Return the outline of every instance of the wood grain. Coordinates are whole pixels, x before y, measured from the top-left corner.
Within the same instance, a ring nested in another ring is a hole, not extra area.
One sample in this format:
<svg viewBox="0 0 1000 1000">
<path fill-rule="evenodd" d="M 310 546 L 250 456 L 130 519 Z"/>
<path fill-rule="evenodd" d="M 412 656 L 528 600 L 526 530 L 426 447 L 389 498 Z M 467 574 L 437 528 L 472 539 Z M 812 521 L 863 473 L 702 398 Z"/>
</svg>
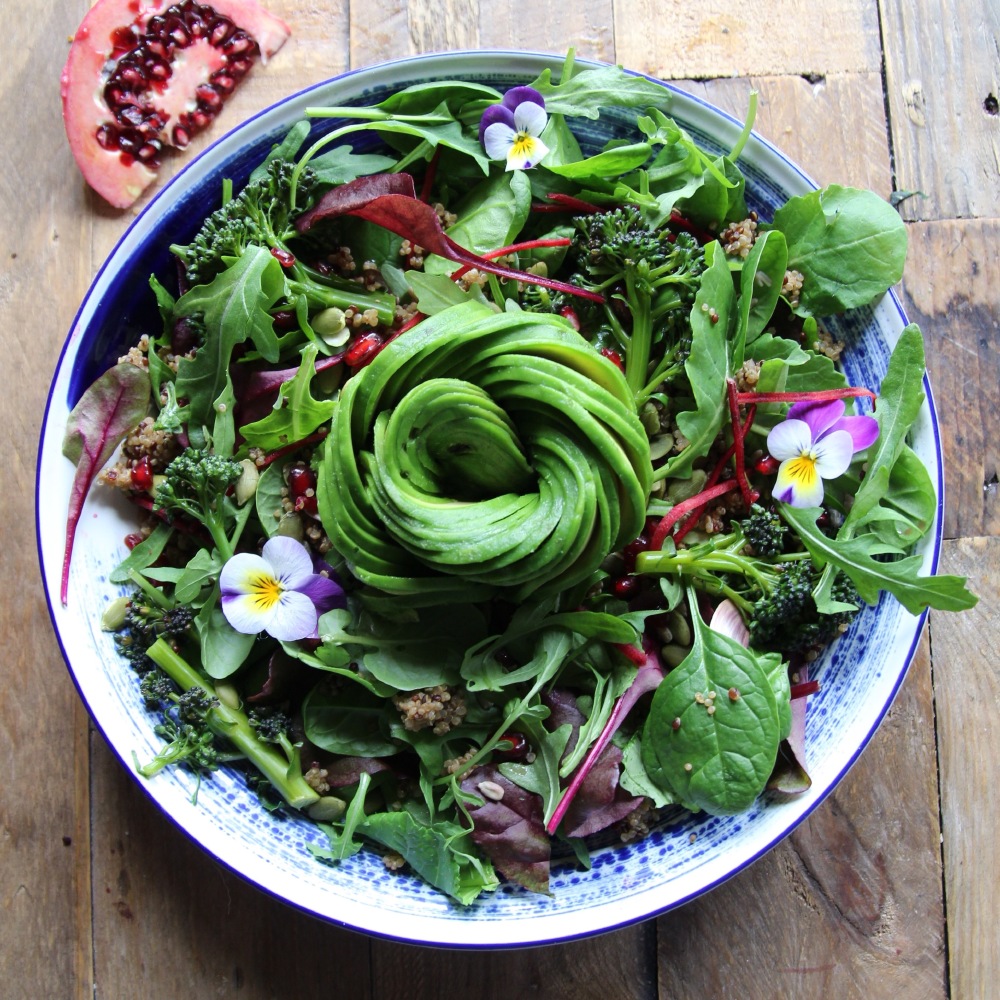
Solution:
<svg viewBox="0 0 1000 1000">
<path fill-rule="evenodd" d="M 981 597 L 978 607 L 960 618 L 933 612 L 931 624 L 934 653 L 934 674 L 938 728 L 943 837 L 952 995 L 957 999 L 994 997 L 1000 976 L 1000 953 L 995 945 L 996 919 L 996 869 L 997 831 L 1000 826 L 1000 793 L 995 774 L 997 748 L 1000 743 L 1000 690 L 995 679 L 996 639 L 1000 631 L 1000 538 L 964 538 L 944 545 L 942 570 L 970 577 L 970 585 Z"/>
<path fill-rule="evenodd" d="M 262 893 L 213 861 L 160 814 L 96 733 L 93 738 L 93 822 L 100 835 L 93 844 L 94 963 L 99 996 L 109 998 L 131 997 L 153 1000 L 207 996 L 245 1000 L 337 994 L 347 997 L 371 998 L 369 940 L 304 915 Z"/>
<path fill-rule="evenodd" d="M 91 728 L 60 657 L 36 575 L 33 484 L 38 431 L 56 354 L 90 280 L 132 218 L 87 193 L 68 151 L 59 116 L 58 73 L 88 0 L 57 4 L 25 0 L 6 9 L 0 47 L 0 203 L 5 221 L 0 248 L 0 327 L 5 361 L 0 413 L 13 461 L 3 466 L 0 512 L 5 531 L 0 566 L 8 585 L 0 609 L 0 743 L 8 774 L 0 795 L 0 888 L 4 928 L 0 950 L 0 998 L 326 997 L 490 1000 L 515 996 L 622 998 L 757 997 L 973 998 L 990 996 L 998 977 L 993 859 L 998 821 L 997 696 L 991 684 L 998 623 L 998 339 L 1000 335 L 996 259 L 1000 206 L 997 71 L 998 7 L 955 0 L 770 0 L 682 2 L 678 0 L 541 0 L 381 0 L 336 4 L 265 0 L 293 29 L 292 39 L 267 67 L 256 69 L 194 152 L 283 95 L 346 70 L 441 47 L 509 47 L 580 53 L 679 80 L 739 117 L 751 85 L 762 93 L 758 129 L 821 181 L 923 190 L 928 196 L 902 203 L 912 238 L 903 289 L 908 310 L 924 329 L 945 447 L 948 493 L 944 570 L 970 574 L 983 600 L 971 615 L 932 617 L 930 646 L 925 642 L 888 720 L 839 790 L 783 845 L 719 890 L 662 919 L 587 942 L 508 954 L 439 952 L 372 941 L 295 913 L 220 868 L 161 817 Z M 944 849 L 939 851 L 935 750 L 940 756 Z M 164 180 L 185 162 L 175 156 L 164 165 Z"/>
<path fill-rule="evenodd" d="M 792 159 L 819 185 L 835 183 L 869 188 L 888 198 L 892 188 L 881 79 L 877 73 L 835 74 L 814 81 L 790 76 L 753 76 L 749 78 L 677 81 L 678 86 L 742 120 L 746 117 L 750 90 L 758 91 L 758 110 L 753 129 Z"/>
<path fill-rule="evenodd" d="M 4 220 L 0 242 L 0 328 L 4 349 L 3 391 L 0 395 L 0 419 L 8 456 L 0 476 L 0 521 L 3 525 L 2 575 L 8 582 L 0 608 L 3 657 L 0 663 L 0 746 L 6 775 L 0 795 L 0 897 L 4 927 L 0 959 L 0 992 L 10 996 L 20 983 L 32 996 L 69 997 L 75 980 L 86 989 L 91 982 L 89 900 L 88 800 L 85 714 L 64 667 L 41 590 L 34 541 L 35 456 L 47 386 L 56 353 L 90 274 L 87 248 L 93 224 L 68 179 L 76 173 L 59 121 L 58 74 L 44 64 L 64 58 L 66 35 L 73 30 L 83 8 L 71 4 L 39 5 L 32 18 L 16 17 L 4 29 L 0 89 L 0 199 Z M 41 73 L 33 56 L 45 51 Z M 31 126 L 26 128 L 25 101 L 31 110 Z"/>
<path fill-rule="evenodd" d="M 879 72 L 881 61 L 876 6 L 863 0 L 831 0 L 806 6 L 797 0 L 750 0 L 736 5 L 726 0 L 708 0 L 695 4 L 679 0 L 614 0 L 615 49 L 619 63 L 665 79 L 733 77 L 755 74 L 804 76 L 818 79 L 832 74 Z"/>
<path fill-rule="evenodd" d="M 1000 423 L 1000 303 L 997 293 L 998 275 L 995 246 L 1000 235 L 1000 219 L 915 224 L 910 227 L 910 260 L 904 280 L 903 299 L 909 318 L 921 326 L 926 346 L 928 371 L 941 426 L 946 489 L 945 537 L 992 535 L 1000 534 L 1000 440 L 996 431 Z"/>
<path fill-rule="evenodd" d="M 585 0 L 572 4 L 543 0 L 532 4 L 530 16 L 515 0 L 487 4 L 474 0 L 445 0 L 433 3 L 389 0 L 385 3 L 352 4 L 350 10 L 350 48 L 352 66 L 362 66 L 421 53 L 458 49 L 500 48 L 555 52 L 560 58 L 572 45 L 579 55 L 613 62 L 615 58 L 611 0 Z"/>
<path fill-rule="evenodd" d="M 1000 56 L 1000 6 L 993 2 L 970 3 L 965 0 L 889 0 L 880 4 L 884 36 L 891 41 L 885 48 L 885 73 L 895 155 L 896 185 L 902 191 L 920 191 L 922 196 L 909 199 L 900 207 L 904 218 L 910 220 L 997 217 L 997 191 L 1000 186 L 1000 115 L 998 111 Z"/>
<path fill-rule="evenodd" d="M 661 998 L 700 996 L 737 1000 L 792 996 L 799 1000 L 865 1000 L 872 997 L 942 998 L 946 996 L 943 910 L 929 647 L 925 639 L 887 719 L 858 762 L 830 798 L 779 847 L 719 889 L 659 921 Z"/>
</svg>

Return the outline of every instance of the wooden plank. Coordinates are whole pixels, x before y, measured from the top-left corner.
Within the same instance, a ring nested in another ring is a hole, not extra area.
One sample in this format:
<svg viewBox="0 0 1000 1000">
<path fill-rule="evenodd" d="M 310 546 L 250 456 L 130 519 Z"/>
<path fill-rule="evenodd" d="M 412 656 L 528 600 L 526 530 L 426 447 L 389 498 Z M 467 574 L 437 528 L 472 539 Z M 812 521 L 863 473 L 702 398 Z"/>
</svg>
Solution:
<svg viewBox="0 0 1000 1000">
<path fill-rule="evenodd" d="M 439 999 L 443 996 L 496 1000 L 537 996 L 550 1000 L 652 1000 L 658 995 L 655 977 L 655 923 L 649 923 L 580 942 L 525 950 L 512 955 L 506 952 L 452 952 L 436 949 L 405 947 L 376 942 L 372 945 L 374 997 Z"/>
<path fill-rule="evenodd" d="M 925 639 L 890 714 L 854 768 L 827 801 L 784 843 L 724 886 L 659 921 L 661 999 L 694 996 L 747 1000 L 792 996 L 799 1000 L 867 1000 L 872 997 L 945 998 L 944 929 L 929 649 Z"/>
<path fill-rule="evenodd" d="M 864 0 L 831 0 L 806 6 L 797 0 L 749 0 L 736 6 L 727 0 L 708 0 L 694 5 L 683 0 L 615 0 L 614 19 L 617 58 L 623 65 L 666 79 L 748 76 L 752 74 L 822 76 L 840 73 L 880 72 L 881 58 L 876 6 Z"/>
<path fill-rule="evenodd" d="M 881 79 L 878 73 L 831 74 L 818 81 L 811 81 L 801 77 L 752 76 L 748 78 L 701 81 L 687 79 L 677 80 L 677 86 L 742 120 L 746 117 L 749 95 L 752 90 L 758 91 L 758 110 L 754 130 L 792 159 L 820 185 L 835 183 L 870 188 L 887 199 L 892 191 Z"/>
<path fill-rule="evenodd" d="M 921 326 L 926 345 L 927 365 L 941 428 L 946 486 L 945 537 L 1000 534 L 1000 440 L 996 432 L 1000 418 L 1000 306 L 997 295 L 996 245 L 1000 234 L 1000 219 L 962 223 L 950 221 L 911 225 L 910 260 L 903 284 L 903 299 L 909 318 Z"/>
<path fill-rule="evenodd" d="M 325 982 L 340 995 L 362 999 L 370 996 L 368 940 L 303 914 L 267 896 L 217 864 L 170 823 L 148 799 L 107 748 L 101 736 L 93 736 L 94 829 L 93 862 L 95 976 L 101 998 L 138 997 L 149 1000 L 207 996 L 260 1000 L 281 996 L 314 996 Z"/>
<path fill-rule="evenodd" d="M 997 217 L 1000 186 L 1000 123 L 997 67 L 1000 60 L 1000 7 L 995 3 L 969 3 L 964 0 L 889 0 L 880 4 L 884 36 L 892 41 L 885 48 L 885 72 L 891 121 L 897 186 L 900 190 L 921 191 L 924 196 L 908 199 L 900 208 L 907 220 Z"/>
<path fill-rule="evenodd" d="M 389 0 L 380 4 L 352 4 L 350 9 L 351 27 L 351 65 L 356 68 L 420 53 L 461 49 L 497 48 L 552 51 L 556 65 L 570 46 L 576 47 L 577 55 L 611 61 L 615 58 L 611 0 L 584 0 L 573 5 L 546 0 L 533 4 L 529 15 L 515 2 L 484 4 L 462 0 L 446 0 L 442 2 Z"/>
<path fill-rule="evenodd" d="M 4 924 L 0 963 L 1 992 L 67 998 L 91 990 L 86 719 L 56 643 L 40 583 L 34 539 L 35 456 L 46 395 L 55 355 L 89 275 L 86 256 L 78 250 L 88 242 L 91 225 L 80 198 L 65 183 L 75 169 L 64 138 L 54 72 L 45 69 L 50 52 L 58 59 L 84 5 L 75 3 L 36 6 L 30 17 L 15 13 L 5 26 L 0 96 L 0 129 L 6 138 L 0 150 L 0 197 L 4 221 L 0 243 L 0 328 L 4 350 L 4 390 L 0 397 L 0 413 L 7 455 L 0 498 L 0 517 L 4 526 L 3 576 L 11 582 L 0 605 L 0 634 L 3 644 L 0 744 L 6 773 L 0 805 L 0 897 Z"/>
<path fill-rule="evenodd" d="M 960 616 L 932 613 L 931 625 L 934 653 L 934 683 L 937 711 L 946 896 L 952 997 L 985 999 L 994 996 L 1000 973 L 1000 951 L 996 946 L 996 857 L 1000 824 L 1000 791 L 996 779 L 996 749 L 1000 742 L 1000 694 L 994 668 L 997 637 L 1000 633 L 1000 538 L 959 539 L 945 544 L 942 570 L 969 577 L 971 587 L 981 596 L 978 607 Z"/>
</svg>

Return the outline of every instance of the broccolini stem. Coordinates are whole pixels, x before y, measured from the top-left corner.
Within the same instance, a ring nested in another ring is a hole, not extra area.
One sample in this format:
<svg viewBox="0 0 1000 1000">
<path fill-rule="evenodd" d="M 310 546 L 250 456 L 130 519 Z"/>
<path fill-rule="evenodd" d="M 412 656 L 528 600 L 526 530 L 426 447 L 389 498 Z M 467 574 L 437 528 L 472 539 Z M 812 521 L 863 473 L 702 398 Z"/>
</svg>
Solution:
<svg viewBox="0 0 1000 1000">
<path fill-rule="evenodd" d="M 644 277 L 635 274 L 631 267 L 626 272 L 626 292 L 627 298 L 632 307 L 632 329 L 626 353 L 625 366 L 626 381 L 634 396 L 639 397 L 646 384 L 652 340 L 651 298 Z"/>
<path fill-rule="evenodd" d="M 214 687 L 163 639 L 159 638 L 147 649 L 147 654 L 183 691 L 199 688 L 218 702 L 206 713 L 206 721 L 214 733 L 230 742 L 267 778 L 286 802 L 294 808 L 303 809 L 317 802 L 320 796 L 305 780 L 296 759 L 289 761 L 284 754 L 259 740 L 247 717 L 243 712 L 230 708 L 217 699 Z"/>
</svg>

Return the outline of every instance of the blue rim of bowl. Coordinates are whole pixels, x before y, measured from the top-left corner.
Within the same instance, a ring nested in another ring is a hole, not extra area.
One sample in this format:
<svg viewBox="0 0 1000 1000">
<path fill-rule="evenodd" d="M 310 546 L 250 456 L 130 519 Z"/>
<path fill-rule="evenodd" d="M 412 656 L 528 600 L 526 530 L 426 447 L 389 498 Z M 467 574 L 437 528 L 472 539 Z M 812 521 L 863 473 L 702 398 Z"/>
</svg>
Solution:
<svg viewBox="0 0 1000 1000">
<path fill-rule="evenodd" d="M 78 694 L 106 744 L 143 793 L 169 823 L 223 868 L 278 902 L 330 924 L 390 942 L 447 948 L 455 951 L 510 950 L 571 942 L 618 930 L 671 912 L 718 888 L 772 850 L 808 818 L 838 786 L 868 746 L 896 698 L 920 644 L 928 613 L 926 609 L 915 618 L 912 640 L 887 698 L 854 752 L 822 793 L 747 859 L 701 887 L 667 903 L 618 921 L 563 935 L 554 935 L 490 947 L 480 943 L 451 943 L 394 934 L 374 928 L 362 928 L 285 897 L 239 869 L 195 837 L 167 810 L 147 784 L 138 780 L 127 760 L 119 753 L 94 712 L 73 669 L 57 620 L 43 554 L 40 494 L 43 484 L 36 476 L 35 493 L 36 546 L 46 603 L 60 650 Z M 543 51 L 488 49 L 426 53 L 347 71 L 285 96 L 230 129 L 187 163 L 150 200 L 124 232 L 97 271 L 75 316 L 56 363 L 41 422 L 36 468 L 40 468 L 42 450 L 49 431 L 49 418 L 58 377 L 81 317 L 119 249 L 150 212 L 159 207 L 200 163 L 259 119 L 268 116 L 291 101 L 354 77 L 431 63 L 456 63 L 469 59 L 486 62 L 510 60 L 560 66 L 564 56 Z M 938 570 L 942 543 L 945 496 L 940 428 L 929 379 L 925 373 L 923 383 L 935 445 L 937 504 L 929 567 L 931 574 Z M 739 129 L 743 123 L 715 105 L 675 85 L 631 69 L 629 73 L 662 84 L 674 94 Z M 807 173 L 769 141 L 754 132 L 751 137 L 810 188 L 820 186 Z M 909 321 L 895 291 L 890 289 L 886 296 L 904 326 Z M 577 59 L 577 66 L 608 65 L 595 60 Z"/>
</svg>

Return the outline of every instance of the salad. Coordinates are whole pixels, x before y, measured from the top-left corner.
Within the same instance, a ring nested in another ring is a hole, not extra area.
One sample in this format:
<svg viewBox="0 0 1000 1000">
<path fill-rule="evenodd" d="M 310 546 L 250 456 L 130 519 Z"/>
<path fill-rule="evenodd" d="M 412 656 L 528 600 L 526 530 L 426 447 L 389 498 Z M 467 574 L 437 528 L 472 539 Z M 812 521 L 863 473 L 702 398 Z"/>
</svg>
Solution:
<svg viewBox="0 0 1000 1000">
<path fill-rule="evenodd" d="M 120 489 L 138 511 L 128 554 L 111 578 L 128 589 L 103 619 L 131 666 L 164 748 L 137 768 L 147 778 L 174 764 L 206 777 L 222 765 L 243 769 L 265 808 L 308 815 L 329 839 L 317 856 L 332 864 L 368 847 L 466 905 L 504 880 L 544 893 L 554 861 L 587 862 L 591 837 L 639 838 L 672 810 L 741 813 L 763 795 L 793 795 L 809 786 L 802 736 L 814 658 L 886 591 L 910 611 L 969 608 L 975 601 L 960 577 L 920 576 L 914 546 L 931 526 L 937 502 L 930 477 L 905 440 L 923 402 L 923 343 L 915 325 L 902 331 L 881 386 L 849 386 L 823 318 L 872 303 L 902 276 L 907 231 L 895 211 L 871 192 L 836 186 L 791 199 L 767 220 L 748 210 L 738 159 L 753 126 L 753 98 L 745 128 L 726 155 L 703 149 L 669 115 L 670 91 L 615 67 L 575 68 L 571 54 L 558 72 L 506 91 L 456 80 L 407 87 L 373 107 L 312 108 L 235 192 L 229 182 L 190 242 L 172 247 L 177 272 L 150 278 L 162 321 L 87 390 L 69 416 L 64 451 L 77 467 L 70 504 L 62 594 L 66 602 L 75 527 L 92 484 Z M 607 114 L 627 123 L 619 137 L 594 149 L 581 125 Z"/>
</svg>

